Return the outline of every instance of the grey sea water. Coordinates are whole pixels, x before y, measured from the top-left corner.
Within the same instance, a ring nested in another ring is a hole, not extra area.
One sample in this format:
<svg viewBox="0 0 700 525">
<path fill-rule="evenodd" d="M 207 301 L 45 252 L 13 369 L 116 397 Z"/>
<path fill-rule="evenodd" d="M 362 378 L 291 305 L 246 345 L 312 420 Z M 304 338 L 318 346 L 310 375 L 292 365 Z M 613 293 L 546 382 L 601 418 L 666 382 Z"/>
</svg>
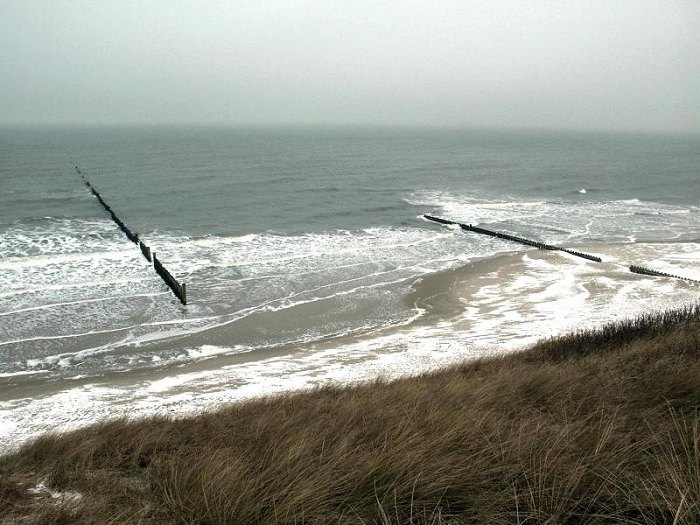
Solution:
<svg viewBox="0 0 700 525">
<path fill-rule="evenodd" d="M 290 359 L 273 373 L 277 387 L 291 368 L 313 354 L 325 364 L 313 367 L 318 376 L 356 353 L 371 354 L 385 343 L 381 338 L 400 329 L 440 327 L 443 320 L 415 297 L 417 284 L 465 267 L 474 280 L 473 301 L 461 298 L 470 325 L 461 331 L 468 342 L 488 334 L 489 345 L 532 333 L 533 319 L 553 332 L 574 326 L 608 304 L 634 312 L 643 305 L 678 304 L 698 294 L 691 282 L 664 283 L 652 302 L 652 280 L 631 278 L 623 272 L 625 263 L 651 264 L 664 271 L 700 278 L 700 136 L 382 128 L 280 128 L 144 127 L 140 128 L 2 128 L 0 132 L 0 397 L 11 420 L 5 435 L 22 435 L 26 420 L 56 408 L 36 409 L 37 399 L 113 378 L 170 378 L 182 371 L 235 365 L 232 355 L 250 364 L 285 355 Z M 523 247 L 430 224 L 419 218 L 424 212 L 606 255 L 606 273 L 589 276 L 590 265 L 563 259 L 556 264 L 528 256 Z M 127 225 L 140 234 L 177 278 L 187 283 L 189 304 L 181 306 L 81 183 L 77 165 Z M 506 287 L 509 277 L 497 276 L 500 256 L 525 253 L 516 265 L 532 269 Z M 579 300 L 568 303 L 572 318 L 561 324 L 560 298 Z M 457 330 L 431 334 L 430 344 L 439 344 Z M 547 274 L 554 279 L 545 291 L 537 289 Z M 207 390 L 198 379 L 190 391 Z"/>
</svg>

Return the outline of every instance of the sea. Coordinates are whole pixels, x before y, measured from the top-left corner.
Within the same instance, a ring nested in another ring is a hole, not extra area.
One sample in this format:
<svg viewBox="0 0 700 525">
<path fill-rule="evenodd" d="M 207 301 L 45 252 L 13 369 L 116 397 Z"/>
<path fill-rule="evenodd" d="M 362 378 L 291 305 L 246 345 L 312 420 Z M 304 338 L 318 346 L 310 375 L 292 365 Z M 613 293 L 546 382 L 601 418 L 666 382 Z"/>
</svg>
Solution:
<svg viewBox="0 0 700 525">
<path fill-rule="evenodd" d="M 537 340 L 650 311 L 696 304 L 700 287 L 700 237 L 700 135 L 380 127 L 243 127 L 203 126 L 95 127 L 0 127 L 0 451 L 9 450 L 44 432 L 67 430 L 107 418 L 189 414 L 214 409 L 227 402 L 331 384 L 343 384 L 422 373 L 466 359 L 523 349 Z M 85 186 L 76 167 L 120 217 L 154 252 L 176 279 L 187 284 L 187 305 L 182 305 Z M 601 256 L 600 263 L 562 252 L 546 251 L 424 220 L 424 213 Z M 687 279 L 637 275 L 628 266 L 639 265 Z"/>
</svg>

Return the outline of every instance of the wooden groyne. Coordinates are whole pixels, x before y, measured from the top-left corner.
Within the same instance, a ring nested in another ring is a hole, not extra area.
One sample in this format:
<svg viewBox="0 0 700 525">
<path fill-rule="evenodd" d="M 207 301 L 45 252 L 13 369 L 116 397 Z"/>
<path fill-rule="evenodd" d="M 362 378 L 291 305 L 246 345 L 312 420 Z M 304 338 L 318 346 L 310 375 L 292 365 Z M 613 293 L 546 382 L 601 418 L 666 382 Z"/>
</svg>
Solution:
<svg viewBox="0 0 700 525">
<path fill-rule="evenodd" d="M 97 190 L 83 177 L 85 185 L 90 189 L 91 193 L 95 196 L 106 211 L 110 214 L 111 218 L 130 241 L 136 244 L 140 243 L 138 234 L 134 232 L 117 216 L 113 210 L 105 201 Z"/>
<path fill-rule="evenodd" d="M 152 257 L 155 271 L 170 288 L 173 292 L 180 300 L 182 304 L 186 304 L 186 283 L 179 283 L 161 263 L 157 258 L 155 252 Z"/>
<path fill-rule="evenodd" d="M 594 262 L 603 262 L 600 257 L 557 246 L 512 235 L 467 224 L 460 223 L 427 214 L 422 217 L 430 221 L 446 225 L 458 225 L 463 230 L 472 232 L 497 238 L 514 242 L 542 250 L 562 251 Z"/>
<path fill-rule="evenodd" d="M 631 272 L 639 274 L 660 277 L 666 277 L 684 280 L 692 282 L 700 282 L 699 280 L 667 273 L 658 271 L 643 267 L 635 265 L 631 265 L 629 268 Z"/>
<path fill-rule="evenodd" d="M 104 209 L 109 213 L 111 218 L 130 241 L 138 245 L 141 252 L 148 261 L 153 263 L 155 271 L 173 292 L 183 305 L 187 304 L 186 299 L 186 284 L 178 282 L 156 257 L 149 247 L 140 239 L 138 233 L 133 231 L 118 217 L 110 206 L 105 201 L 100 194 L 90 183 L 81 171 L 76 165 L 76 171 L 81 177 L 84 183 L 98 200 Z"/>
<path fill-rule="evenodd" d="M 151 249 L 146 244 L 139 240 L 139 247 L 143 255 L 149 262 L 153 262 Z"/>
</svg>

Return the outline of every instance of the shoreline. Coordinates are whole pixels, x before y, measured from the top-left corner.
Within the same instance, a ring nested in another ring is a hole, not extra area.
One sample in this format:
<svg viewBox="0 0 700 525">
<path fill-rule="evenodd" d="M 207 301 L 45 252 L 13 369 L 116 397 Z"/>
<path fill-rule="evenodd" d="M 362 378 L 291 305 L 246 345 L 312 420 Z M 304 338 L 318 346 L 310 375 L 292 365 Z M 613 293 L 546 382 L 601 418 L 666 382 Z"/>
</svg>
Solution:
<svg viewBox="0 0 700 525">
<path fill-rule="evenodd" d="M 35 386 L 26 383 L 0 406 L 6 426 L 0 429 L 0 450 L 41 433 L 43 428 L 72 429 L 106 417 L 125 415 L 183 414 L 214 409 L 223 403 L 330 384 L 353 384 L 381 377 L 393 378 L 424 373 L 465 359 L 524 348 L 538 340 L 617 319 L 620 311 L 632 315 L 690 304 L 698 288 L 694 284 L 637 276 L 624 271 L 623 258 L 639 251 L 640 245 L 590 245 L 590 250 L 604 256 L 604 263 L 591 263 L 562 253 L 524 250 L 502 254 L 417 278 L 403 301 L 424 313 L 406 325 L 386 327 L 364 334 L 336 337 L 303 345 L 291 345 L 232 355 L 221 355 L 157 369 L 147 369 Z M 645 245 L 650 256 L 665 251 L 654 243 Z M 562 312 L 576 312 L 576 320 L 562 318 Z M 683 249 L 695 253 L 700 246 L 689 243 Z"/>
<path fill-rule="evenodd" d="M 468 361 L 431 373 L 389 381 L 376 380 L 358 385 L 339 384 L 226 406 L 185 417 L 158 417 L 106 421 L 66 434 L 45 435 L 11 454 L 0 454 L 1 511 L 18 520 L 31 516 L 61 516 L 64 521 L 86 523 L 130 519 L 169 523 L 207 520 L 224 523 L 286 522 L 291 515 L 315 522 L 379 522 L 390 514 L 403 524 L 437 513 L 437 521 L 425 519 L 425 523 L 460 523 L 510 521 L 576 521 L 587 520 L 695 523 L 700 515 L 700 493 L 697 486 L 697 396 L 700 391 L 700 366 L 697 334 L 700 327 L 700 303 L 693 306 L 650 314 L 540 342 L 525 351 Z"/>
</svg>

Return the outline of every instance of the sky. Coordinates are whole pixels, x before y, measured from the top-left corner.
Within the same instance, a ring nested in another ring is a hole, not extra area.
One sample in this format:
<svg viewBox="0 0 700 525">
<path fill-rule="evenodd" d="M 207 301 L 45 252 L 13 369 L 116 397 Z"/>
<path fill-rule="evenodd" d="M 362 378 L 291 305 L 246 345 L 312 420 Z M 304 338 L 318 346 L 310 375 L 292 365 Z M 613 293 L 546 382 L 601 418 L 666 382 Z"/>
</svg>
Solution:
<svg viewBox="0 0 700 525">
<path fill-rule="evenodd" d="M 0 124 L 285 124 L 398 125 L 700 132 L 700 0 L 393 0 L 191 0 L 0 0 Z"/>
</svg>

